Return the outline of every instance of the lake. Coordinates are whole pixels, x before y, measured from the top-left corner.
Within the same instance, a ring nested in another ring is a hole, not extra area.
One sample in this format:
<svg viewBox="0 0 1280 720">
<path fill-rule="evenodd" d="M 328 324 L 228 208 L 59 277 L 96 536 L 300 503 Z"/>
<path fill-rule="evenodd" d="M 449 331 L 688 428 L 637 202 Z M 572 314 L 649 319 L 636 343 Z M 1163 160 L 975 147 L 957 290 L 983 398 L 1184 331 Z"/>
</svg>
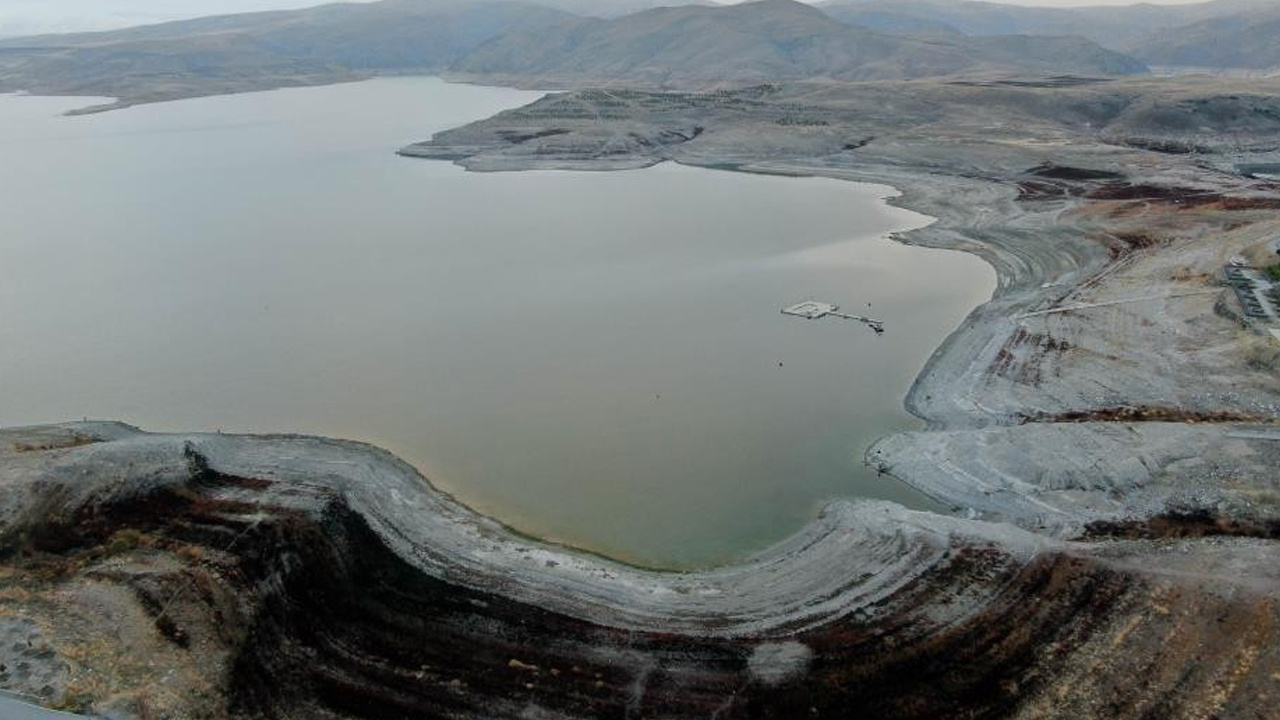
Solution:
<svg viewBox="0 0 1280 720">
<path fill-rule="evenodd" d="M 861 453 L 878 436 L 920 425 L 901 409 L 905 393 L 933 350 L 995 287 L 994 271 L 971 255 L 899 246 L 887 234 L 927 223 L 928 218 L 884 204 L 891 188 L 830 180 L 768 177 L 666 165 L 629 172 L 468 173 L 447 163 L 397 157 L 394 150 L 447 128 L 535 100 L 537 93 L 445 83 L 433 78 L 393 78 L 353 84 L 191 100 L 81 117 L 59 115 L 92 100 L 0 95 L 0 425 L 92 418 L 120 419 L 153 431 L 296 432 L 364 440 L 391 449 L 463 502 L 522 531 L 640 564 L 683 569 L 733 560 L 791 534 L 833 498 L 866 497 L 932 507 L 911 490 L 862 466 Z M 889 330 L 880 337 L 855 321 L 783 317 L 779 309 L 810 298 L 885 319 Z"/>
</svg>

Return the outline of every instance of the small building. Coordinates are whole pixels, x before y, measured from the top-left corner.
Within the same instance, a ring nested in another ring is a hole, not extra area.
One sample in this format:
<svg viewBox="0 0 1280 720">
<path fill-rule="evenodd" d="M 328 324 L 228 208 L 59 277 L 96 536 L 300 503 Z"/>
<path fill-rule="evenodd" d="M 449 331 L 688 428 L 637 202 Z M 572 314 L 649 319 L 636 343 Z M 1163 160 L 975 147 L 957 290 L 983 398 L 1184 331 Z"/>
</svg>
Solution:
<svg viewBox="0 0 1280 720">
<path fill-rule="evenodd" d="M 837 305 L 812 301 L 806 301 L 782 309 L 782 314 L 800 317 L 811 320 L 822 318 L 835 312 L 839 309 Z"/>
</svg>

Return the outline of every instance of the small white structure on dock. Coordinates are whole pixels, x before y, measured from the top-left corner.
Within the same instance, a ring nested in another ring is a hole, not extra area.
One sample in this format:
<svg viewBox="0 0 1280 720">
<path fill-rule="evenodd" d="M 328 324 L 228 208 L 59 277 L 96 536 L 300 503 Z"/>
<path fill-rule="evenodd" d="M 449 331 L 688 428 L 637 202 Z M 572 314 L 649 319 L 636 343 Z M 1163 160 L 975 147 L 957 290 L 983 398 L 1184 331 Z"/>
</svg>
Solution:
<svg viewBox="0 0 1280 720">
<path fill-rule="evenodd" d="M 782 314 L 798 317 L 810 320 L 823 318 L 829 316 L 849 320 L 859 321 L 867 325 L 878 334 L 884 332 L 884 325 L 883 321 L 859 315 L 853 315 L 839 312 L 839 306 L 832 304 L 814 301 L 807 301 L 786 307 L 781 310 Z"/>
<path fill-rule="evenodd" d="M 830 304 L 812 301 L 806 301 L 782 309 L 782 314 L 800 317 L 811 320 L 821 318 L 838 310 L 838 306 Z"/>
</svg>

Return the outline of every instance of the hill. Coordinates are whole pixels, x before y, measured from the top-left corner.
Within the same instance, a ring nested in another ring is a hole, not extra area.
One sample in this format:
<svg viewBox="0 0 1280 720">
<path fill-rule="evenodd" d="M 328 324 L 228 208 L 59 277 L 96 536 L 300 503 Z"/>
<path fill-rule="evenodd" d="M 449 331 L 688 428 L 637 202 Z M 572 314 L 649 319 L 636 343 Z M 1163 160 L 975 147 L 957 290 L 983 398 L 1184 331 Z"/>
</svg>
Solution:
<svg viewBox="0 0 1280 720">
<path fill-rule="evenodd" d="M 713 6 L 717 4 L 714 0 L 531 0 L 539 4 L 583 17 L 618 17 L 646 10 L 662 7 L 692 5 Z"/>
<path fill-rule="evenodd" d="M 293 11 L 279 11 L 209 17 L 105 32 L 29 37 L 0 41 L 0 91 L 25 90 L 39 94 L 112 96 L 123 99 L 120 104 L 350 80 L 379 73 L 438 72 L 489 39 L 505 33 L 554 26 L 572 17 L 569 13 L 518 0 L 385 0 L 367 4 L 338 4 Z"/>
<path fill-rule="evenodd" d="M 881 17 L 887 13 L 899 19 L 899 26 L 907 27 L 908 19 L 923 26 L 938 25 L 969 35 L 1076 35 L 1088 38 L 1108 48 L 1127 52 L 1135 50 L 1153 38 L 1169 34 L 1180 35 L 1183 27 L 1206 20 L 1235 15 L 1245 17 L 1279 5 L 1275 0 L 1221 0 L 1183 5 L 1158 5 L 1144 3 L 1122 6 L 1089 6 L 1062 8 L 1032 7 L 988 2 L 945 0 L 832 0 L 818 5 L 832 17 L 853 25 L 875 29 L 884 29 Z"/>
<path fill-rule="evenodd" d="M 40 94 L 110 96 L 119 100 L 96 110 L 177 98 L 353 80 L 380 74 L 448 72 L 471 79 L 530 87 L 627 84 L 650 87 L 702 88 L 799 79 L 871 80 L 960 75 L 1116 75 L 1145 72 L 1142 62 L 1076 37 L 967 37 L 954 33 L 917 37 L 875 32 L 837 21 L 815 7 L 790 0 L 768 0 L 732 6 L 687 6 L 653 9 L 615 18 L 582 17 L 522 0 L 385 0 L 366 4 L 334 4 L 307 9 L 209 17 L 106 32 L 20 38 L 0 41 L 0 92 L 23 90 Z M 658 0 L 625 0 L 628 5 L 651 5 Z M 544 0 L 571 5 L 579 0 Z"/>
<path fill-rule="evenodd" d="M 602 84 L 611 83 L 666 87 L 694 87 L 807 78 L 850 80 L 897 79 L 980 73 L 1132 74 L 1146 71 L 1141 62 L 1079 38 L 1040 38 L 1034 43 L 1019 38 L 907 37 L 878 33 L 839 22 L 814 7 L 790 0 L 768 0 L 718 8 L 682 7 L 657 9 L 611 20 L 579 19 L 537 32 L 517 32 L 495 38 L 456 63 L 452 70 L 472 76 L 530 85 Z"/>
<path fill-rule="evenodd" d="M 1267 12 L 1247 12 L 1203 21 L 1179 28 L 1148 40 L 1135 47 L 1134 52 L 1153 65 L 1221 69 L 1229 68 L 1267 70 L 1280 67 L 1280 9 Z"/>
</svg>

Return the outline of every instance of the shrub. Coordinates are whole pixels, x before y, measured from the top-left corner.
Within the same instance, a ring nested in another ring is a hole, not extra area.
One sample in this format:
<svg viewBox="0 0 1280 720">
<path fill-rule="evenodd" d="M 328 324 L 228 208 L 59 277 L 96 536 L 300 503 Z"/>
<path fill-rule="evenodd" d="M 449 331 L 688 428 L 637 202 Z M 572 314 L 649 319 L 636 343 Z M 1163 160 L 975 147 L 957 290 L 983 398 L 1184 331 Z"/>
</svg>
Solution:
<svg viewBox="0 0 1280 720">
<path fill-rule="evenodd" d="M 128 552 L 137 548 L 141 542 L 142 538 L 142 534 L 138 529 L 128 528 L 119 531 L 113 535 L 106 547 L 108 554 L 118 554 Z"/>
<path fill-rule="evenodd" d="M 1280 346 L 1270 339 L 1250 338 L 1245 347 L 1245 360 L 1249 366 L 1259 370 L 1280 372 Z"/>
</svg>

